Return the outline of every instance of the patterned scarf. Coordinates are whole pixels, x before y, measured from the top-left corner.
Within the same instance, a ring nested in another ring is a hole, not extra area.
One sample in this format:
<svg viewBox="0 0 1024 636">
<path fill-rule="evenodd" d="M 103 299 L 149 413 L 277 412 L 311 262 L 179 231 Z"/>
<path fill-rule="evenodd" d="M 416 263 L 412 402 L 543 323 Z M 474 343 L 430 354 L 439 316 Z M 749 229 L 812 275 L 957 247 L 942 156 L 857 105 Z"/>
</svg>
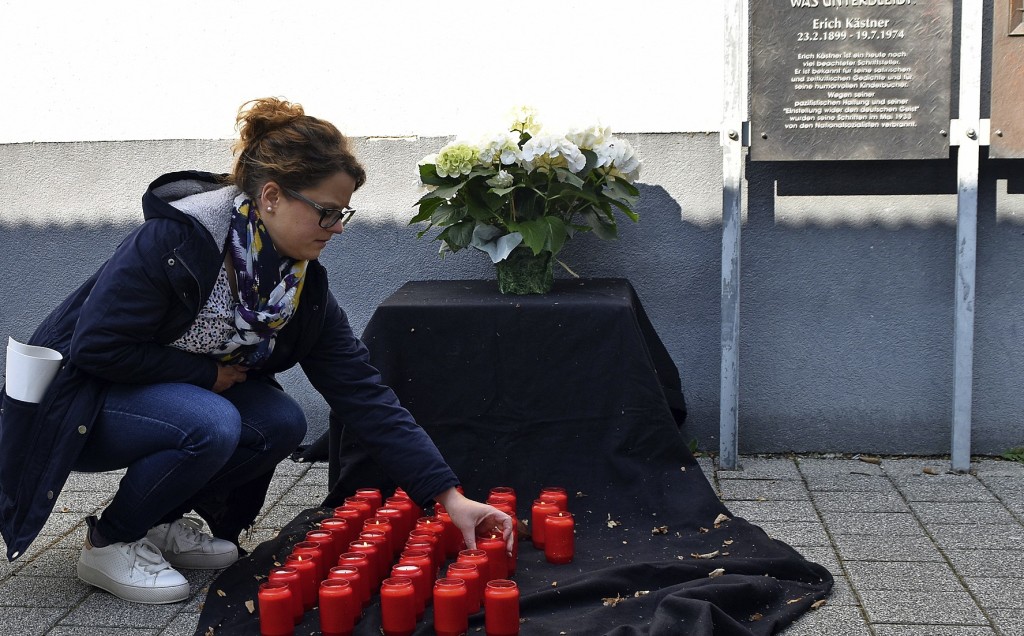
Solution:
<svg viewBox="0 0 1024 636">
<path fill-rule="evenodd" d="M 282 329 L 297 309 L 308 261 L 298 261 L 280 256 L 275 249 L 257 209 L 245 195 L 241 194 L 235 199 L 228 237 L 228 248 L 234 269 L 239 301 L 234 310 L 234 334 L 216 353 L 222 362 L 257 368 L 268 360 L 273 350 L 277 332 Z"/>
</svg>

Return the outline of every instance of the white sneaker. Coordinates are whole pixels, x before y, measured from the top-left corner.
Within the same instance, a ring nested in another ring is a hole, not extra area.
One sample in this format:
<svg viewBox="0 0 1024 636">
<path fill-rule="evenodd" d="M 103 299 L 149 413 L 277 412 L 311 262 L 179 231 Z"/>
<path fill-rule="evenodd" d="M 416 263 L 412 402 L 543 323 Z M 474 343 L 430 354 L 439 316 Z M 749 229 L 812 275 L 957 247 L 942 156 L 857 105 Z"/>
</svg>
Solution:
<svg viewBox="0 0 1024 636">
<path fill-rule="evenodd" d="M 122 599 L 143 604 L 162 604 L 179 602 L 188 599 L 190 589 L 187 580 L 164 559 L 157 547 L 145 538 L 130 543 L 116 542 L 102 548 L 93 547 L 89 539 L 88 533 L 77 566 L 77 574 L 82 581 L 105 590 Z"/>
<path fill-rule="evenodd" d="M 190 518 L 182 518 L 168 524 L 161 524 L 149 530 L 146 538 L 158 547 L 167 561 L 174 567 L 184 569 L 222 569 L 234 563 L 238 557 L 237 547 L 231 542 L 213 537 L 201 531 L 204 525 L 201 520 Z"/>
</svg>

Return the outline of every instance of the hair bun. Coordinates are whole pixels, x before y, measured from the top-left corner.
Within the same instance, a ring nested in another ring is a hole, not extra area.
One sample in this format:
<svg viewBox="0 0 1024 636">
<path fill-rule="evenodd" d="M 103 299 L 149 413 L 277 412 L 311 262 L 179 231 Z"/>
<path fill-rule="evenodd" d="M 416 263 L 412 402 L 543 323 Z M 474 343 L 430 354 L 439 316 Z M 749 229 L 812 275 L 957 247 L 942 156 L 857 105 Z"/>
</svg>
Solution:
<svg viewBox="0 0 1024 636">
<path fill-rule="evenodd" d="M 254 99 L 242 105 L 236 119 L 236 126 L 240 136 L 239 142 L 241 147 L 248 147 L 269 133 L 287 126 L 305 115 L 303 107 L 299 104 L 273 97 Z"/>
</svg>

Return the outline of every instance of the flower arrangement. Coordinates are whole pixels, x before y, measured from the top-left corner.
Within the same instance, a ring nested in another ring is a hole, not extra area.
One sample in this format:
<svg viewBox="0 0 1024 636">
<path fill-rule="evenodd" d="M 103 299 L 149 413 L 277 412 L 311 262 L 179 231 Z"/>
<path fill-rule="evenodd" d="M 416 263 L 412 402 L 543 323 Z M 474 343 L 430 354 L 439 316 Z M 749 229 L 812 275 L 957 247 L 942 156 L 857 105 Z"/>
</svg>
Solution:
<svg viewBox="0 0 1024 636">
<path fill-rule="evenodd" d="M 499 267 L 518 248 L 527 248 L 536 256 L 556 257 L 568 239 L 576 233 L 592 231 L 603 240 L 617 238 L 616 210 L 636 222 L 639 193 L 634 184 L 642 164 L 628 141 L 613 136 L 609 127 L 573 128 L 562 134 L 542 130 L 532 109 L 521 108 L 514 112 L 510 129 L 473 142 L 457 140 L 442 147 L 437 154 L 423 158 L 418 165 L 420 181 L 429 191 L 416 202 L 418 210 L 409 224 L 426 223 L 427 227 L 417 234 L 421 237 L 436 227 L 442 255 L 471 246 L 486 252 Z"/>
</svg>

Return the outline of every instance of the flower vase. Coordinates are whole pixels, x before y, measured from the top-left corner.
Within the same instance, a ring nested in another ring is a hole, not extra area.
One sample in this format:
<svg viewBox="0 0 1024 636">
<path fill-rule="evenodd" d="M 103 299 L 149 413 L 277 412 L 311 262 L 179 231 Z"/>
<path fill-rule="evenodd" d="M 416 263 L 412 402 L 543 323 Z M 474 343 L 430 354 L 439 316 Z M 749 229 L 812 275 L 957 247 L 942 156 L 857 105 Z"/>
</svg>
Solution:
<svg viewBox="0 0 1024 636">
<path fill-rule="evenodd" d="M 544 294 L 551 290 L 553 283 L 553 260 L 551 251 L 543 251 L 536 256 L 530 248 L 523 246 L 518 246 L 506 258 L 496 264 L 499 287 L 502 294 Z"/>
</svg>

